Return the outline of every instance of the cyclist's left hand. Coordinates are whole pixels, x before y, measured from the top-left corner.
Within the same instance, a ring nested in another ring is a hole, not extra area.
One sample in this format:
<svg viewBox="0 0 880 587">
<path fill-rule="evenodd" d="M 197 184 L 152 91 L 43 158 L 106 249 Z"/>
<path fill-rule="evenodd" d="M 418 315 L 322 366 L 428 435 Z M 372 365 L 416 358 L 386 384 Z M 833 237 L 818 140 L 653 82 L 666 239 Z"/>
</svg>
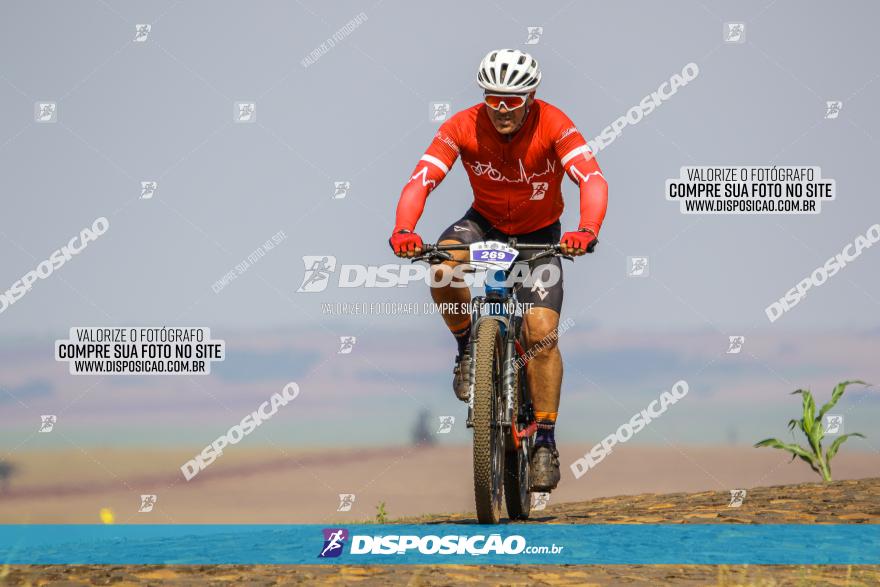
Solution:
<svg viewBox="0 0 880 587">
<path fill-rule="evenodd" d="M 574 231 L 564 233 L 560 241 L 561 247 L 563 254 L 575 256 L 579 256 L 588 252 L 592 253 L 595 246 L 598 242 L 596 235 L 588 231 Z"/>
</svg>

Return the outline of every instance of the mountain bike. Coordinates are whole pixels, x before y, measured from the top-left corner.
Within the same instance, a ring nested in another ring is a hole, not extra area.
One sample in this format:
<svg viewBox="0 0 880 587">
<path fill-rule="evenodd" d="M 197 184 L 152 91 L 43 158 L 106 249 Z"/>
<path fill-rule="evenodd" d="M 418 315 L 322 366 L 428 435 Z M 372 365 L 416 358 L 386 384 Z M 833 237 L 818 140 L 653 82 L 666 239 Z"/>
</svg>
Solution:
<svg viewBox="0 0 880 587">
<path fill-rule="evenodd" d="M 485 295 L 473 297 L 471 305 L 471 334 L 470 343 L 471 363 L 467 426 L 473 429 L 473 462 L 475 502 L 478 521 L 483 524 L 497 524 L 501 518 L 502 498 L 510 520 L 526 520 L 530 515 L 531 497 L 529 464 L 537 427 L 526 375 L 528 360 L 522 328 L 523 319 L 521 305 L 517 302 L 516 289 L 505 284 L 515 264 L 530 263 L 546 257 L 557 256 L 572 260 L 569 256 L 562 254 L 560 244 L 517 244 L 515 237 L 506 242 L 488 241 L 466 244 L 442 245 L 424 244 L 422 253 L 412 259 L 436 263 L 453 259 L 449 251 L 470 250 L 470 258 L 467 264 L 490 271 L 485 288 Z M 534 255 L 526 259 L 517 260 L 522 251 L 536 251 Z"/>
</svg>

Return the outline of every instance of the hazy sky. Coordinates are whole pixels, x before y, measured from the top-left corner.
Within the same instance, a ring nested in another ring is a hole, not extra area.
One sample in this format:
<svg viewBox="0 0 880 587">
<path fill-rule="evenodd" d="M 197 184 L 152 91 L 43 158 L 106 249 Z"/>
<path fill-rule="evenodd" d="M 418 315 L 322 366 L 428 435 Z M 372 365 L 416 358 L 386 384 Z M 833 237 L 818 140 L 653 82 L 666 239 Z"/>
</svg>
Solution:
<svg viewBox="0 0 880 587">
<path fill-rule="evenodd" d="M 551 10 L 535 3 L 449 3 L 430 5 L 389 0 L 372 4 L 351 2 L 187 3 L 4 2 L 0 8 L 0 165 L 4 210 L 0 218 L 0 286 L 5 289 L 99 216 L 110 218 L 110 231 L 0 315 L 0 333 L 56 335 L 71 326 L 136 323 L 263 327 L 321 321 L 321 301 L 425 301 L 425 288 L 329 290 L 323 295 L 295 293 L 303 277 L 302 255 L 335 255 L 340 263 L 394 263 L 386 243 L 400 189 L 437 128 L 428 115 L 430 102 L 450 100 L 456 112 L 479 101 L 475 69 L 486 50 L 506 46 L 532 50 L 545 72 L 539 96 L 563 109 L 589 139 L 691 61 L 699 64 L 699 76 L 597 156 L 610 186 L 610 204 L 598 254 L 566 266 L 566 309 L 613 329 L 713 329 L 744 332 L 769 326 L 763 309 L 880 218 L 875 179 L 878 127 L 876 3 L 853 2 L 831 7 L 825 2 L 710 2 L 570 4 Z M 694 165 L 815 165 L 837 182 L 839 195 L 816 216 L 685 216 L 662 195 L 665 180 Z M 870 250 L 773 325 L 773 329 L 877 328 L 880 250 Z M 418 229 L 430 242 L 468 207 L 471 197 L 464 170 L 458 165 L 432 195 Z M 281 229 L 289 238 L 217 295 L 210 286 Z M 367 19 L 307 68 L 300 61 L 362 11 Z M 58 101 L 58 124 L 34 123 L 35 101 Z M 576 227 L 577 189 L 566 178 L 564 228 Z M 256 124 L 233 124 L 234 102 L 256 101 Z M 649 278 L 626 278 L 626 256 L 649 256 Z M 722 44 L 723 22 L 746 22 L 746 43 Z M 152 200 L 138 200 L 141 180 L 158 180 L 158 192 Z M 825 100 L 844 101 L 839 119 L 824 120 Z M 524 45 L 528 25 L 545 27 L 538 45 Z M 336 180 L 352 182 L 347 199 L 331 199 Z M 146 43 L 132 43 L 137 23 L 152 23 Z"/>
<path fill-rule="evenodd" d="M 69 413 L 70 425 L 108 442 L 155 442 L 153 430 L 175 424 L 176 435 L 199 447 L 292 378 L 302 382 L 304 393 L 284 440 L 331 443 L 404 441 L 417 409 L 463 415 L 449 388 L 453 344 L 436 316 L 326 319 L 320 304 L 328 302 L 426 302 L 425 286 L 298 293 L 306 255 L 333 255 L 340 265 L 395 263 L 387 244 L 398 194 L 439 125 L 429 119 L 430 103 L 450 101 L 454 112 L 479 102 L 475 68 L 486 51 L 506 46 L 530 50 L 545 72 L 538 96 L 563 109 L 590 139 L 692 61 L 699 66 L 699 76 L 597 155 L 610 187 L 610 203 L 597 254 L 565 265 L 565 314 L 578 324 L 561 344 L 567 360 L 561 433 L 568 439 L 598 438 L 682 377 L 693 382 L 694 397 L 658 428 L 678 442 L 750 441 L 775 432 L 794 411 L 788 391 L 811 384 L 826 397 L 834 382 L 853 376 L 876 381 L 880 247 L 870 249 L 772 325 L 763 310 L 880 219 L 876 174 L 880 127 L 876 2 L 671 2 L 541 3 L 285 2 L 4 2 L 0 3 L 0 293 L 101 216 L 110 219 L 110 230 L 0 314 L 0 387 L 26 399 L 28 407 L 0 395 L 7 447 L 29 437 L 40 413 Z M 92 392 L 91 379 L 71 378 L 51 357 L 51 342 L 73 326 L 134 325 L 207 326 L 228 345 L 229 359 L 200 383 L 234 406 L 230 414 L 182 378 L 110 378 Z M 664 197 L 664 183 L 686 165 L 774 165 L 818 166 L 837 182 L 838 196 L 814 216 L 685 216 Z M 466 211 L 472 196 L 459 163 L 431 196 L 418 230 L 428 242 Z M 216 294 L 211 286 L 281 230 L 287 238 Z M 876 420 L 876 396 L 861 391 L 848 406 L 858 430 Z M 360 13 L 359 25 L 306 68 L 301 61 Z M 577 188 L 566 178 L 564 229 L 576 228 Z M 33 110 L 38 101 L 58 102 L 57 123 L 36 124 Z M 360 349 L 349 358 L 336 357 L 337 335 L 358 334 Z M 256 123 L 233 123 L 235 102 L 256 102 Z M 626 277 L 628 256 L 648 256 L 649 277 Z M 745 43 L 723 43 L 725 22 L 745 22 Z M 726 356 L 727 335 L 746 334 L 746 353 Z M 139 199 L 142 180 L 159 182 L 153 199 Z M 824 119 L 828 100 L 844 102 L 838 119 Z M 346 199 L 333 199 L 335 180 L 352 183 Z M 525 46 L 527 27 L 544 27 L 539 43 Z M 146 42 L 133 42 L 136 24 L 152 24 Z M 143 435 L 132 434 L 138 417 Z"/>
</svg>

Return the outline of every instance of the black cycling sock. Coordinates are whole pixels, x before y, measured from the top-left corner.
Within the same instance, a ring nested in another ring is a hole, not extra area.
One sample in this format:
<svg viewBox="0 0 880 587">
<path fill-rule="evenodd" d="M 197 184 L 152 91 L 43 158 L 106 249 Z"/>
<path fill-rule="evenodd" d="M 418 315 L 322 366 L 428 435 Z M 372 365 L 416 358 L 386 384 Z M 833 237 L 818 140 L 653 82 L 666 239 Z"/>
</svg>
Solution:
<svg viewBox="0 0 880 587">
<path fill-rule="evenodd" d="M 555 447 L 555 422 L 543 421 L 539 420 L 537 423 L 538 428 L 535 442 L 535 446 L 542 446 Z"/>
<path fill-rule="evenodd" d="M 451 331 L 456 340 L 458 347 L 458 357 L 462 356 L 467 349 L 469 343 L 470 337 L 470 325 L 466 326 L 466 327 L 456 331 Z"/>
</svg>

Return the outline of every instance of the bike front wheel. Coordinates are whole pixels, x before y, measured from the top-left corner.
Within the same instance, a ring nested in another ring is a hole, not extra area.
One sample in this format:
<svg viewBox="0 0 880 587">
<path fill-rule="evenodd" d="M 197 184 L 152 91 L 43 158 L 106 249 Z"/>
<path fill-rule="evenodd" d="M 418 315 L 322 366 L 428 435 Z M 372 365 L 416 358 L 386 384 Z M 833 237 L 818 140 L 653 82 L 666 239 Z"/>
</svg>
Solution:
<svg viewBox="0 0 880 587">
<path fill-rule="evenodd" d="M 501 518 L 505 449 L 501 395 L 503 358 L 503 342 L 498 321 L 493 319 L 485 319 L 478 324 L 474 342 L 473 365 L 475 373 L 473 407 L 473 456 L 475 503 L 478 521 L 484 524 L 497 524 Z"/>
</svg>

